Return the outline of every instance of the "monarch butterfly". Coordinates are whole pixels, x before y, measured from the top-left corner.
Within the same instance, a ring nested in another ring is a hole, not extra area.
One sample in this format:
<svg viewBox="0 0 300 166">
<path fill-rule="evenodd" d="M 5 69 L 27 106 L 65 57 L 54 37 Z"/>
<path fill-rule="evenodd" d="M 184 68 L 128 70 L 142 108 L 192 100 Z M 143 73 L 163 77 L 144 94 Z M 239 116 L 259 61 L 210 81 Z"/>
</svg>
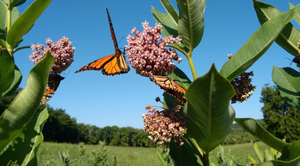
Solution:
<svg viewBox="0 0 300 166">
<path fill-rule="evenodd" d="M 171 79 L 166 76 L 156 75 L 150 75 L 149 77 L 151 81 L 158 85 L 161 89 L 165 90 L 167 93 L 177 98 L 177 100 L 184 104 L 185 103 L 185 99 L 182 97 L 180 93 L 184 93 L 187 91 L 184 88 Z"/>
<path fill-rule="evenodd" d="M 83 67 L 75 72 L 76 73 L 83 71 L 90 70 L 102 70 L 102 74 L 110 76 L 113 76 L 117 74 L 128 73 L 130 69 L 125 59 L 124 54 L 125 50 L 122 54 L 122 51 L 118 48 L 118 44 L 117 43 L 116 38 L 111 20 L 109 13 L 107 8 L 106 7 L 111 34 L 114 45 L 115 50 L 115 54 L 112 54 L 101 58 L 94 61 Z"/>
<path fill-rule="evenodd" d="M 61 81 L 62 80 L 65 78 L 57 74 L 56 75 L 52 74 L 50 74 L 48 78 L 48 82 L 42 98 L 41 103 L 42 104 L 44 104 L 50 100 L 54 94 L 58 87 Z"/>
</svg>

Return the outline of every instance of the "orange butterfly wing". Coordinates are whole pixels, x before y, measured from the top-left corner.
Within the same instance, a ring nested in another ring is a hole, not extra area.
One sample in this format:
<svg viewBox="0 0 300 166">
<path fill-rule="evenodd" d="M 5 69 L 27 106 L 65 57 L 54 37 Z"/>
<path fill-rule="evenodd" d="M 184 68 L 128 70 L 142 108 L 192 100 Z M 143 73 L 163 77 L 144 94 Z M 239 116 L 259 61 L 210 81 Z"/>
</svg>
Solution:
<svg viewBox="0 0 300 166">
<path fill-rule="evenodd" d="M 58 87 L 61 81 L 62 80 L 65 78 L 59 75 L 56 75 L 50 74 L 48 78 L 48 82 L 42 98 L 41 103 L 42 104 L 44 104 L 50 100 L 54 94 Z"/>
<path fill-rule="evenodd" d="M 182 97 L 180 93 L 184 93 L 183 94 L 187 91 L 186 90 L 174 81 L 166 76 L 154 75 L 150 75 L 149 77 L 151 81 L 158 85 L 161 89 L 165 90 L 167 93 L 177 98 L 180 102 L 184 104 L 185 103 L 185 99 Z"/>
<path fill-rule="evenodd" d="M 130 69 L 125 59 L 124 53 L 118 48 L 118 44 L 117 43 L 116 38 L 111 20 L 108 10 L 109 9 L 106 9 L 107 11 L 108 18 L 111 34 L 114 45 L 115 50 L 115 54 L 109 55 L 94 61 L 83 67 L 75 72 L 76 73 L 83 71 L 90 70 L 102 70 L 102 74 L 110 76 L 114 76 L 114 75 L 126 73 L 130 71 Z"/>
</svg>

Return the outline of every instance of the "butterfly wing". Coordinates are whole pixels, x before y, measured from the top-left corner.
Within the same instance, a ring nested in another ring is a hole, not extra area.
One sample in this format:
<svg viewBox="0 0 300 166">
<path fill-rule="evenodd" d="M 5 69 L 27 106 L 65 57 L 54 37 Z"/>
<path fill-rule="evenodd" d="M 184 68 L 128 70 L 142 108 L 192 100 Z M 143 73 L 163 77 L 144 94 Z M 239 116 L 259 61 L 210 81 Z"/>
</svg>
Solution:
<svg viewBox="0 0 300 166">
<path fill-rule="evenodd" d="M 61 76 L 56 74 L 57 75 L 50 74 L 48 78 L 48 82 L 42 98 L 41 103 L 42 104 L 44 104 L 50 100 L 54 94 L 58 87 L 60 83 L 60 81 L 64 79 L 65 78 Z"/>
<path fill-rule="evenodd" d="M 118 44 L 117 43 L 116 38 L 112 24 L 111 19 L 109 14 L 108 9 L 106 9 L 107 11 L 108 18 L 111 34 L 114 45 L 115 50 L 115 54 L 109 55 L 94 61 L 76 71 L 75 73 L 88 70 L 102 70 L 102 74 L 109 76 L 114 76 L 114 75 L 126 73 L 130 71 L 130 69 L 125 59 L 124 53 L 118 48 Z"/>
<path fill-rule="evenodd" d="M 118 47 L 117 41 L 116 38 L 113 27 L 111 19 L 107 8 L 106 9 L 108 18 L 111 34 L 114 45 L 115 50 L 116 54 L 119 50 L 120 51 Z"/>
<path fill-rule="evenodd" d="M 151 81 L 158 85 L 160 88 L 164 90 L 169 94 L 175 97 L 181 102 L 184 104 L 185 103 L 185 99 L 182 97 L 180 93 L 184 93 L 183 94 L 187 91 L 186 90 L 174 81 L 166 76 L 154 75 L 150 75 L 149 77 Z"/>
<path fill-rule="evenodd" d="M 100 58 L 86 65 L 75 72 L 76 73 L 83 71 L 90 70 L 99 70 L 103 69 L 104 66 L 113 59 L 115 58 L 115 54 L 111 54 L 113 55 L 109 55 L 102 58 Z"/>
<path fill-rule="evenodd" d="M 118 55 L 117 55 L 113 58 L 107 63 L 103 66 L 102 74 L 103 73 L 105 75 L 112 76 L 114 75 L 126 73 L 130 71 L 130 69 L 127 63 L 126 62 L 124 55 L 122 52 L 117 52 Z"/>
</svg>

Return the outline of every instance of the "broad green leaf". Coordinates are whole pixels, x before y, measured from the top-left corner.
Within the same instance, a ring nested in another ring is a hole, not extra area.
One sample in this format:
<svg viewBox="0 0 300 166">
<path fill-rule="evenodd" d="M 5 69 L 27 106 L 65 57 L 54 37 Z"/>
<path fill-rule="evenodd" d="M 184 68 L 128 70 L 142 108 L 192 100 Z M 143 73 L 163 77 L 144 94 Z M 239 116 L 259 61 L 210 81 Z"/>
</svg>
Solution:
<svg viewBox="0 0 300 166">
<path fill-rule="evenodd" d="M 6 11 L 5 7 L 1 4 L 0 5 L 0 39 L 1 39 L 5 40 L 6 38 Z"/>
<path fill-rule="evenodd" d="M 170 17 L 173 21 L 173 22 L 177 23 L 178 26 L 178 22 L 179 16 L 177 12 L 170 2 L 168 1 L 170 0 L 160 0 L 160 1 Z"/>
<path fill-rule="evenodd" d="M 14 73 L 14 79 L 10 86 L 7 90 L 3 92 L 2 96 L 10 95 L 12 93 L 18 88 L 20 84 L 22 79 L 22 75 L 20 71 L 17 66 L 15 66 Z"/>
<path fill-rule="evenodd" d="M 155 20 L 157 23 L 161 23 L 162 27 L 162 33 L 164 36 L 168 36 L 173 35 L 173 37 L 177 37 L 178 35 L 178 30 L 177 32 L 178 26 L 177 22 L 174 22 L 168 14 L 165 14 L 160 12 L 156 9 L 153 6 L 151 10 L 151 11 Z M 187 47 L 185 47 L 182 43 L 176 44 L 178 43 L 174 43 L 172 44 L 167 46 L 173 46 L 175 48 L 180 48 L 179 50 L 184 53 L 187 53 L 188 51 Z"/>
<path fill-rule="evenodd" d="M 21 5 L 27 1 L 25 0 L 10 0 L 11 2 L 11 6 L 14 7 Z M 7 1 L 8 0 L 6 0 L 6 1 Z"/>
<path fill-rule="evenodd" d="M 172 158 L 174 165 L 179 166 L 186 166 L 188 165 L 193 166 L 200 165 L 200 161 L 201 162 L 199 158 L 197 158 L 197 154 L 192 145 L 187 142 L 186 139 L 182 138 L 184 141 L 184 145 L 180 146 L 178 146 L 175 144 L 173 138 L 171 141 L 169 146 L 170 150 L 170 154 Z"/>
<path fill-rule="evenodd" d="M 44 92 L 47 82 L 51 65 L 54 63 L 54 59 L 49 52 L 47 52 L 45 58 L 35 65 L 30 71 L 29 77 L 27 79 L 25 88 L 16 96 L 10 105 L 8 109 L 6 109 L 0 118 L 0 152 L 2 153 L 5 147 L 21 133 L 24 128 L 30 121 L 36 112 L 37 108 L 40 106 L 40 102 Z"/>
<path fill-rule="evenodd" d="M 274 155 L 273 157 L 271 153 L 268 148 L 267 150 L 266 148 L 264 155 L 264 161 L 267 161 L 274 160 Z"/>
<path fill-rule="evenodd" d="M 48 113 L 47 107 L 45 107 L 43 111 L 40 112 L 38 116 L 34 116 L 31 120 L 26 126 L 21 134 L 15 139 L 13 144 L 0 156 L 0 165 L 6 165 L 9 161 L 10 160 L 15 161 L 17 164 L 22 165 L 30 166 L 37 165 L 37 160 L 36 155 L 39 145 L 42 143 L 43 139 L 43 135 L 41 131 L 43 127 L 43 126 L 47 119 L 49 114 Z"/>
<path fill-rule="evenodd" d="M 275 66 L 273 66 L 273 73 L 272 71 L 273 82 L 277 85 L 280 92 L 280 94 L 284 99 L 286 101 L 291 105 L 299 110 L 300 110 L 300 83 L 299 85 L 300 79 L 300 73 L 293 69 L 289 67 L 283 68 L 278 68 Z"/>
<path fill-rule="evenodd" d="M 200 1 L 202 0 L 176 0 L 179 11 L 178 32 L 184 44 L 190 51 L 194 49 L 200 42 L 202 38 L 204 30 L 204 15 L 203 11 L 204 6 L 201 6 L 203 2 Z"/>
<path fill-rule="evenodd" d="M 9 166 L 20 166 L 18 164 L 12 161 L 11 161 L 6 165 Z"/>
<path fill-rule="evenodd" d="M 256 143 L 254 143 L 251 141 L 253 144 L 254 150 L 257 157 L 260 163 L 263 163 L 264 161 L 264 156 L 262 152 L 259 147 L 258 147 Z"/>
<path fill-rule="evenodd" d="M 13 24 L 20 16 L 20 14 L 17 8 L 15 7 L 14 7 L 11 12 L 11 25 L 13 25 Z"/>
<path fill-rule="evenodd" d="M 2 48 L 6 48 L 6 41 L 0 38 L 0 46 L 2 46 Z"/>
<path fill-rule="evenodd" d="M 201 149 L 208 153 L 221 143 L 225 139 L 229 132 L 233 122 L 235 116 L 235 112 L 233 108 L 229 105 L 229 101 L 235 93 L 233 88 L 228 80 L 221 75 L 220 75 L 213 64 L 209 72 L 203 76 L 196 79 L 189 87 L 185 95 L 187 102 L 185 105 L 184 112 L 189 119 L 189 123 L 187 125 L 187 134 L 192 138 L 196 140 Z"/>
<path fill-rule="evenodd" d="M 299 157 L 300 155 L 300 141 L 295 141 L 297 142 L 293 142 L 288 144 L 283 147 L 282 154 L 280 158 L 278 159 L 280 160 L 287 161 L 294 160 L 294 159 Z"/>
<path fill-rule="evenodd" d="M 162 32 L 164 36 L 168 36 L 173 35 L 173 37 L 177 37 L 178 36 L 178 32 L 177 30 L 178 24 L 171 19 L 170 15 L 159 12 L 158 10 L 153 7 L 152 8 L 152 12 L 153 16 L 157 23 L 161 23 L 163 27 L 162 30 Z"/>
<path fill-rule="evenodd" d="M 300 24 L 300 8 L 297 6 L 295 17 L 294 17 L 296 21 L 298 24 L 299 26 Z M 295 6 L 293 4 L 289 3 L 290 9 L 293 9 Z"/>
<path fill-rule="evenodd" d="M 167 162 L 164 157 L 162 153 L 163 149 L 160 147 L 155 148 L 158 150 L 156 152 L 158 157 L 160 161 L 163 166 L 167 166 L 168 165 Z"/>
<path fill-rule="evenodd" d="M 48 6 L 52 0 L 37 0 L 33 2 L 24 12 L 14 23 L 9 31 L 7 35 L 7 42 L 12 46 L 10 47 L 14 48 L 18 45 L 17 44 L 22 37 L 24 35 L 30 30 L 34 23 Z"/>
<path fill-rule="evenodd" d="M 262 25 L 244 44 L 233 57 L 224 64 L 220 72 L 222 75 L 230 81 L 237 77 L 244 72 L 256 62 L 267 50 L 280 33 L 283 28 L 288 24 L 291 19 L 293 19 L 294 14 L 294 10 L 290 10 L 288 11 L 277 15 L 273 18 Z"/>
<path fill-rule="evenodd" d="M 254 164 L 258 164 L 256 160 L 249 154 L 248 155 L 248 159 L 250 159 L 253 165 Z"/>
<path fill-rule="evenodd" d="M 288 23 L 278 36 L 276 40 L 276 43 L 282 47 L 284 49 L 291 54 L 295 56 L 298 54 L 297 43 L 299 41 L 300 37 L 300 31 L 293 27 L 294 26 L 290 23 Z M 254 0 L 253 1 L 255 10 L 258 17 L 259 21 L 262 25 L 267 21 L 273 18 L 282 13 L 282 12 L 277 9 L 271 5 L 266 3 Z M 295 15 L 296 16 L 297 15 L 296 12 Z"/>
<path fill-rule="evenodd" d="M 14 67 L 15 67 L 13 58 L 9 54 L 6 50 L 3 50 L 2 53 L 2 57 L 0 59 L 0 70 L 1 74 L 0 87 L 0 92 L 4 92 L 5 91 L 10 87 L 12 82 L 13 82 L 14 78 Z"/>
<path fill-rule="evenodd" d="M 266 130 L 255 120 L 251 118 L 235 118 L 235 121 L 244 129 L 252 135 L 257 138 L 261 141 L 280 152 L 282 152 L 283 147 L 287 144 L 281 140 L 275 137 Z"/>
<path fill-rule="evenodd" d="M 299 166 L 300 164 L 300 157 L 299 157 L 295 159 L 290 161 L 286 161 L 274 160 L 262 163 L 263 164 L 259 164 L 259 166 Z"/>
<path fill-rule="evenodd" d="M 206 1 L 208 0 L 201 0 L 201 4 L 203 11 L 202 11 L 204 14 L 206 6 Z"/>
</svg>

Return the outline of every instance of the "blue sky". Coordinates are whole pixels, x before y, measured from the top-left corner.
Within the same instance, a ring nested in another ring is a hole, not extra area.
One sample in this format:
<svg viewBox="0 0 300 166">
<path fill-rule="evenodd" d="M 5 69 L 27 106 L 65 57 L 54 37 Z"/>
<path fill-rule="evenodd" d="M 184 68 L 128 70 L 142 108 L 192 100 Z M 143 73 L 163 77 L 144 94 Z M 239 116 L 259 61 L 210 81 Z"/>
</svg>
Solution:
<svg viewBox="0 0 300 166">
<path fill-rule="evenodd" d="M 131 126 L 137 128 L 143 128 L 142 114 L 146 113 L 145 104 L 161 105 L 155 102 L 155 97 L 160 96 L 164 92 L 147 78 L 136 74 L 134 68 L 127 74 L 112 76 L 105 76 L 99 71 L 88 71 L 77 73 L 73 73 L 83 66 L 101 57 L 114 53 L 114 49 L 105 8 L 109 9 L 110 14 L 118 42 L 123 37 L 125 37 L 119 44 L 120 49 L 127 45 L 126 35 L 127 36 L 135 26 L 139 31 L 143 31 L 141 23 L 147 20 L 152 28 L 155 24 L 151 11 L 151 5 L 161 12 L 165 12 L 159 0 L 155 0 L 105 1 L 93 0 L 79 1 L 63 0 L 57 1 L 53 0 L 49 6 L 37 21 L 29 33 L 23 37 L 22 47 L 38 43 L 45 45 L 46 37 L 56 41 L 65 36 L 73 42 L 73 46 L 76 47 L 74 61 L 67 71 L 60 74 L 66 78 L 61 83 L 53 98 L 48 102 L 52 107 L 65 109 L 69 115 L 76 118 L 78 123 L 92 124 L 100 127 L 116 125 L 120 127 Z M 214 62 L 219 71 L 228 58 L 227 54 L 235 54 L 245 42 L 260 26 L 251 0 L 212 1 L 208 0 L 205 13 L 205 20 L 204 35 L 200 44 L 193 52 L 193 58 L 197 73 L 199 77 L 205 74 Z M 261 90 L 265 83 L 273 84 L 271 76 L 273 66 L 284 67 L 290 66 L 290 61 L 285 58 L 294 58 L 275 43 L 269 49 L 249 70 L 254 72 L 253 83 L 257 88 L 253 95 L 248 100 L 241 104 L 233 104 L 237 117 L 251 117 L 259 120 L 263 117 L 261 110 L 263 104 L 259 102 Z M 18 51 L 15 55 L 15 60 L 23 75 L 21 86 L 23 88 L 30 69 L 34 66 L 29 59 L 32 49 Z M 298 0 L 282 1 L 263 0 L 282 11 L 289 10 L 288 2 L 297 5 Z M 186 58 L 181 54 L 183 60 L 179 65 L 175 62 L 192 80 L 192 75 Z M 19 7 L 21 13 L 31 4 L 32 0 L 27 0 L 27 2 Z M 299 70 L 292 64 L 293 69 Z M 299 29 L 299 25 L 293 25 Z M 175 0 L 170 1 L 175 4 Z"/>
</svg>

